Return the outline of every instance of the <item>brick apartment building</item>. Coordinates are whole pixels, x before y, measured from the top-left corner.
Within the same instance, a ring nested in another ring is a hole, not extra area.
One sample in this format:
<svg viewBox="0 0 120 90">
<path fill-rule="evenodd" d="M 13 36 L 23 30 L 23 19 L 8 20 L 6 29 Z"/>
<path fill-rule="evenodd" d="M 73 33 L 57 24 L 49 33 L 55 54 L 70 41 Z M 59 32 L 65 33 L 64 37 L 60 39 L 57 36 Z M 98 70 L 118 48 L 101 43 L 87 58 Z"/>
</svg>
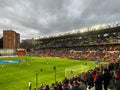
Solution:
<svg viewBox="0 0 120 90">
<path fill-rule="evenodd" d="M 4 37 L 0 38 L 0 49 L 4 48 L 3 47 L 3 38 Z"/>
<path fill-rule="evenodd" d="M 16 31 L 8 30 L 3 30 L 3 49 L 15 49 L 19 48 L 20 44 L 20 34 L 15 32 Z"/>
</svg>

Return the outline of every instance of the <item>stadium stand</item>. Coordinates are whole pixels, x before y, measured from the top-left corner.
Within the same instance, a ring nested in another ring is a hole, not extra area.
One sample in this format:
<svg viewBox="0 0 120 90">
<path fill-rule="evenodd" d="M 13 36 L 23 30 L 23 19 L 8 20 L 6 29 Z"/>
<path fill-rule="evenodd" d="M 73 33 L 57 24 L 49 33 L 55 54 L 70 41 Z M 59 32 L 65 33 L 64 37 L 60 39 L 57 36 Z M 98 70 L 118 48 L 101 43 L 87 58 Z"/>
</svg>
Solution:
<svg viewBox="0 0 120 90">
<path fill-rule="evenodd" d="M 117 27 L 113 27 L 104 29 L 96 30 L 89 30 L 86 32 L 80 32 L 74 33 L 66 34 L 55 36 L 40 38 L 38 41 L 39 43 L 35 50 L 34 54 L 33 52 L 32 54 L 40 56 L 45 56 L 60 57 L 64 58 L 64 57 L 68 58 L 77 59 L 96 60 L 96 59 L 101 61 L 105 61 L 118 60 L 120 57 L 120 28 L 118 25 Z"/>
<path fill-rule="evenodd" d="M 58 36 L 51 36 L 45 37 L 38 39 L 39 44 L 38 45 L 35 49 L 34 54 L 32 51 L 31 55 L 40 56 L 53 57 L 68 58 L 80 60 L 97 60 L 110 62 L 108 63 L 110 64 L 98 67 L 97 66 L 94 70 L 90 70 L 81 74 L 79 74 L 75 77 L 71 77 L 70 79 L 64 78 L 66 79 L 61 82 L 58 82 L 51 85 L 52 86 L 46 85 L 42 85 L 38 90 L 82 90 L 87 90 L 85 86 L 89 87 L 88 88 L 88 90 L 102 90 L 103 87 L 105 89 L 103 90 L 108 90 L 107 87 L 111 88 L 111 90 L 120 90 L 120 46 L 120 26 L 116 25 L 111 26 L 109 25 L 104 25 L 104 27 L 98 26 L 93 26 L 87 29 L 87 28 L 81 29 L 83 30 L 72 31 L 72 33 L 68 32 L 63 34 L 59 34 Z M 95 86 L 95 88 L 94 89 L 91 87 Z"/>
</svg>

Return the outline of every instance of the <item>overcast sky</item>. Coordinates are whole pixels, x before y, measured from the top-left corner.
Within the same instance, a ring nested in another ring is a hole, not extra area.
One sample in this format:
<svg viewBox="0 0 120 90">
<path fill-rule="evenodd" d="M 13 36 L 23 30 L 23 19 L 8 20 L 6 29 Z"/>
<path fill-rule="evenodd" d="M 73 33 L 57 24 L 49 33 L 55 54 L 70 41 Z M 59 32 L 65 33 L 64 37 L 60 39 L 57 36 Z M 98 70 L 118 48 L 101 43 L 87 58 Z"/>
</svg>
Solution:
<svg viewBox="0 0 120 90">
<path fill-rule="evenodd" d="M 22 39 L 31 38 L 34 36 L 40 36 L 55 35 L 59 33 L 64 33 L 62 32 L 70 31 L 74 29 L 78 29 L 84 27 L 88 27 L 97 24 L 111 23 L 116 22 L 120 22 L 120 0 L 0 0 L 0 37 L 2 37 L 3 31 L 5 29 L 11 29 L 17 32 L 18 33 L 20 33 Z"/>
</svg>

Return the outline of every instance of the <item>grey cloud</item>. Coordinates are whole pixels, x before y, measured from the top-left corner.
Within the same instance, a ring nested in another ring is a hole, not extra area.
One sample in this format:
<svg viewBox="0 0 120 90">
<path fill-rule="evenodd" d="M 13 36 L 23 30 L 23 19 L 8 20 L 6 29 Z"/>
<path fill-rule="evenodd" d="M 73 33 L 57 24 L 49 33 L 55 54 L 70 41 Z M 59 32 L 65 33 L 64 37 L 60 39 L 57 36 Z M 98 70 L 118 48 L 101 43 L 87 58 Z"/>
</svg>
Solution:
<svg viewBox="0 0 120 90">
<path fill-rule="evenodd" d="M 0 27 L 14 28 L 15 31 L 20 32 L 22 38 L 28 38 L 33 34 L 37 36 L 39 35 L 41 36 L 54 35 L 63 32 L 70 31 L 74 29 L 78 29 L 83 27 L 87 27 L 96 24 L 101 24 L 106 23 L 119 21 L 120 19 L 120 7 L 119 5 L 120 1 L 118 0 L 0 0 L 0 9 L 1 7 L 0 14 L 0 18 L 1 22 L 0 23 Z M 8 20 L 7 25 L 6 23 L 4 20 L 4 19 Z"/>
<path fill-rule="evenodd" d="M 118 0 L 98 0 L 100 1 L 96 0 L 93 0 L 93 2 L 89 2 L 87 6 L 86 7 L 86 8 L 82 14 L 83 19 L 84 18 L 87 18 L 89 21 L 89 19 L 93 20 L 93 19 L 97 21 L 102 23 L 106 22 L 106 20 L 111 22 L 110 18 L 111 19 L 114 18 L 115 19 L 120 16 L 116 15 L 116 14 L 120 14 L 119 12 L 120 12 L 119 8 L 120 6 L 119 5 L 120 1 Z M 87 3 L 87 0 L 84 2 Z M 113 17 L 114 16 L 116 17 Z"/>
</svg>

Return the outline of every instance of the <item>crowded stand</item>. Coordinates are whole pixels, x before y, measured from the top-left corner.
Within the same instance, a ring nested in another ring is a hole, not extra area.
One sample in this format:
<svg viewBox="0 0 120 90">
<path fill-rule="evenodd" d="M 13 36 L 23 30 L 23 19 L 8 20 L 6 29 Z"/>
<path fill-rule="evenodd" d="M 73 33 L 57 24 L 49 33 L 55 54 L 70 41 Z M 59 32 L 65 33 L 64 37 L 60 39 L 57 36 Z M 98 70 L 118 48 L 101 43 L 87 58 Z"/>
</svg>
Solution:
<svg viewBox="0 0 120 90">
<path fill-rule="evenodd" d="M 120 57 L 120 46 L 118 45 L 109 45 L 105 46 L 86 46 L 74 48 L 69 48 L 63 49 L 65 48 L 60 49 L 62 48 L 52 49 L 42 49 L 33 53 L 35 54 L 33 55 L 40 56 L 55 57 L 59 57 L 68 58 L 82 60 L 82 59 L 89 60 L 98 60 L 103 61 L 118 60 Z"/>
<path fill-rule="evenodd" d="M 91 31 L 73 34 L 67 34 L 59 36 L 42 38 L 38 40 L 39 43 L 36 50 L 30 54 L 34 55 L 41 56 L 57 57 L 68 58 L 82 60 L 82 59 L 89 60 L 94 60 L 107 61 L 116 60 L 120 59 L 120 28 L 119 26 L 117 27 L 109 28 L 95 31 Z"/>
<path fill-rule="evenodd" d="M 95 67 L 95 69 L 91 70 L 87 71 L 89 72 L 84 72 L 68 79 L 67 76 L 62 82 L 58 82 L 54 83 L 51 85 L 50 86 L 45 84 L 41 86 L 38 90 L 87 90 L 87 88 L 90 89 L 94 86 L 95 86 L 95 90 L 102 90 L 103 87 L 105 89 L 103 90 L 108 90 L 108 87 L 114 90 L 120 90 L 120 27 L 118 26 L 119 27 L 115 27 L 94 31 L 90 31 L 82 33 L 67 34 L 53 37 L 42 38 L 38 40 L 39 43 L 36 49 L 31 53 L 32 57 L 33 55 L 36 56 L 53 57 L 68 58 L 75 60 L 89 60 L 96 61 L 96 60 L 109 62 L 109 64 L 105 65 L 100 65 L 99 67 Z"/>
<path fill-rule="evenodd" d="M 92 45 L 100 45 L 109 44 L 113 44 L 120 43 L 120 26 L 119 28 L 117 27 L 118 28 L 114 28 L 110 31 L 108 30 L 100 31 L 102 32 L 96 31 L 91 31 L 83 33 L 72 34 L 71 36 L 71 34 L 66 36 L 62 36 L 49 38 L 43 38 L 39 39 L 39 44 L 40 42 L 39 46 L 40 48 L 53 47 L 70 47 L 74 46 L 79 47 L 77 46 Z"/>
</svg>

